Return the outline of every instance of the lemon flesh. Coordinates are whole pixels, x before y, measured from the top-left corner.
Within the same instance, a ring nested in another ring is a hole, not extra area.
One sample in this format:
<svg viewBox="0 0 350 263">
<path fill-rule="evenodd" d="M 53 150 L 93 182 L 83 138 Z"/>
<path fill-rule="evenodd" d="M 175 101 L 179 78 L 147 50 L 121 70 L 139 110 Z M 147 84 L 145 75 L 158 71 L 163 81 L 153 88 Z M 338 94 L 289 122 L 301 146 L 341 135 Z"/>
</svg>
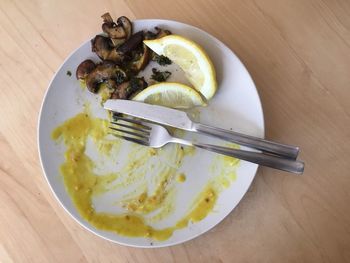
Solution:
<svg viewBox="0 0 350 263">
<path fill-rule="evenodd" d="M 169 58 L 185 72 L 185 75 L 193 86 L 198 91 L 208 100 L 213 97 L 217 89 L 216 73 L 212 62 L 202 47 L 190 40 L 177 35 L 170 35 L 154 40 L 144 40 L 144 43 L 156 53 L 159 55 L 163 55 Z"/>
<path fill-rule="evenodd" d="M 155 84 L 148 87 L 142 91 L 132 98 L 132 100 L 145 102 L 146 103 L 159 105 L 173 108 L 184 109 L 191 108 L 197 106 L 205 106 L 206 104 L 204 100 L 200 94 L 195 90 L 188 86 L 179 83 L 163 82 L 164 83 Z"/>
</svg>

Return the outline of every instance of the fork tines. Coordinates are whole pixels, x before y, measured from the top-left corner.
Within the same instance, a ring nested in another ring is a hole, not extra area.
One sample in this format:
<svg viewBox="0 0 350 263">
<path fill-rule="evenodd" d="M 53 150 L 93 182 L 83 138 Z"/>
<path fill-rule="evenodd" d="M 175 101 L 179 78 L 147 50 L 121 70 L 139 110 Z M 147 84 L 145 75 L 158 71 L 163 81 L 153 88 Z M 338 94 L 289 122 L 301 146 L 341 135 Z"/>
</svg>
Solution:
<svg viewBox="0 0 350 263">
<path fill-rule="evenodd" d="M 118 116 L 114 116 L 114 121 L 111 121 L 110 124 L 109 129 L 111 130 L 111 134 L 117 137 L 133 142 L 147 146 L 149 146 L 149 140 L 151 129 L 152 128 L 148 126 L 143 123 L 139 120 Z"/>
</svg>

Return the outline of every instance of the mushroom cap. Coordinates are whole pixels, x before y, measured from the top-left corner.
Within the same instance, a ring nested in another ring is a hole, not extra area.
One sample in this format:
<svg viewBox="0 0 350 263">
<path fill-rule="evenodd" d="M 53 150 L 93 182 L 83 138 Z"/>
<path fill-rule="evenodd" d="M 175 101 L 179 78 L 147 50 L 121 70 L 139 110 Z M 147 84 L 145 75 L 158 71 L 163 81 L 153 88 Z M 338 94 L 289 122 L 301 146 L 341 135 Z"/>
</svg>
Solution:
<svg viewBox="0 0 350 263">
<path fill-rule="evenodd" d="M 115 62 L 120 63 L 124 60 L 124 55 L 120 52 L 115 49 L 117 48 L 114 48 L 110 38 L 100 35 L 96 35 L 94 39 L 91 40 L 92 50 L 92 51 L 98 55 L 101 60 L 111 60 Z"/>
<path fill-rule="evenodd" d="M 139 31 L 131 36 L 125 43 L 120 46 L 119 46 L 117 50 L 123 53 L 128 53 L 137 48 L 138 45 L 141 44 L 144 38 L 144 33 L 143 31 Z"/>
<path fill-rule="evenodd" d="M 109 13 L 107 12 L 101 16 L 103 19 L 102 29 L 110 38 L 115 39 L 123 39 L 127 37 L 126 31 L 124 28 L 124 24 L 118 22 L 118 24 L 114 23 L 113 19 Z M 128 26 L 127 23 L 127 21 L 124 21 L 126 19 L 122 19 L 124 23 Z M 129 26 L 127 29 L 129 30 Z"/>
<path fill-rule="evenodd" d="M 120 68 L 117 65 L 117 64 L 112 61 L 105 61 L 100 64 L 96 66 L 96 68 L 87 75 L 86 80 L 86 85 L 89 91 L 93 93 L 97 93 L 99 89 L 99 84 L 108 80 L 111 79 L 115 81 L 116 85 L 118 85 L 124 81 L 127 77 L 126 73 Z"/>
<path fill-rule="evenodd" d="M 88 59 L 80 63 L 78 67 L 77 66 L 76 74 L 76 78 L 79 79 L 85 79 L 88 74 L 96 67 L 95 63 L 92 60 Z"/>
<path fill-rule="evenodd" d="M 124 26 L 115 25 L 117 24 L 113 23 L 106 22 L 102 24 L 102 28 L 103 32 L 107 33 L 108 36 L 113 39 L 123 39 L 127 36 L 125 31 L 123 27 Z"/>
<path fill-rule="evenodd" d="M 129 39 L 131 37 L 132 33 L 132 24 L 130 20 L 125 16 L 122 16 L 117 19 L 117 24 L 122 26 L 126 34 L 126 39 Z"/>
<path fill-rule="evenodd" d="M 137 73 L 145 68 L 148 64 L 150 60 L 152 51 L 144 44 L 143 45 L 143 51 L 140 57 L 137 61 L 132 62 L 131 66 L 131 70 L 132 70 L 136 73 Z"/>
</svg>

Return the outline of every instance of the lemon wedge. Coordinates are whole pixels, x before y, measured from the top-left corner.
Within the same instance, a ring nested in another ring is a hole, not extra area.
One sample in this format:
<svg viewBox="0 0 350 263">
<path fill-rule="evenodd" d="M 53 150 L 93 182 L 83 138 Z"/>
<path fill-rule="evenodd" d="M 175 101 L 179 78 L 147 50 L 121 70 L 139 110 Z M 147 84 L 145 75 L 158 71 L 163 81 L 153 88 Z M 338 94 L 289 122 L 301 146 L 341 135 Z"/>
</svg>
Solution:
<svg viewBox="0 0 350 263">
<path fill-rule="evenodd" d="M 144 44 L 148 46 L 152 50 L 159 55 L 163 55 L 169 58 L 183 70 L 186 76 L 195 89 L 197 90 L 208 100 L 213 97 L 217 89 L 216 73 L 212 62 L 202 47 L 190 40 L 177 35 L 169 35 L 167 36 L 153 40 L 143 40 Z"/>
<path fill-rule="evenodd" d="M 148 87 L 133 97 L 132 100 L 145 102 L 146 103 L 153 104 L 170 107 L 172 108 L 183 109 L 191 108 L 197 106 L 205 106 L 206 104 L 202 97 L 197 91 L 190 87 L 183 84 L 178 83 L 166 82 L 161 83 L 152 85 Z"/>
</svg>

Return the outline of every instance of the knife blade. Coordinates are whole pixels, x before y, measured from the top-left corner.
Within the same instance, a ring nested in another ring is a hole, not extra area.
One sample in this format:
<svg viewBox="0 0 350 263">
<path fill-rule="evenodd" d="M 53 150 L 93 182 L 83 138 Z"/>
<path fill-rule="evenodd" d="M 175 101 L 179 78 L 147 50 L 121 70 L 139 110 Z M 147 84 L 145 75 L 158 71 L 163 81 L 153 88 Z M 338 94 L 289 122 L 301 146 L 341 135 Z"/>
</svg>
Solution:
<svg viewBox="0 0 350 263">
<path fill-rule="evenodd" d="M 189 131 L 193 131 L 235 143 L 253 148 L 259 150 L 271 153 L 276 155 L 293 159 L 297 158 L 299 151 L 299 147 L 279 143 L 251 136 L 220 128 L 193 122 L 185 112 L 169 108 L 162 106 L 146 104 L 146 103 L 127 100 L 121 100 L 117 99 L 115 100 L 107 100 L 104 104 L 104 108 L 112 111 L 126 114 L 135 117 L 155 122 L 161 124 Z"/>
<path fill-rule="evenodd" d="M 118 99 L 114 100 L 107 100 L 104 104 L 104 108 L 112 111 L 127 114 L 135 117 L 152 121 L 158 123 L 189 131 L 194 131 L 193 127 L 193 123 L 186 113 L 182 111 L 169 108 L 161 106 L 148 104 L 141 102 L 132 101 L 128 100 L 121 100 Z"/>
</svg>

